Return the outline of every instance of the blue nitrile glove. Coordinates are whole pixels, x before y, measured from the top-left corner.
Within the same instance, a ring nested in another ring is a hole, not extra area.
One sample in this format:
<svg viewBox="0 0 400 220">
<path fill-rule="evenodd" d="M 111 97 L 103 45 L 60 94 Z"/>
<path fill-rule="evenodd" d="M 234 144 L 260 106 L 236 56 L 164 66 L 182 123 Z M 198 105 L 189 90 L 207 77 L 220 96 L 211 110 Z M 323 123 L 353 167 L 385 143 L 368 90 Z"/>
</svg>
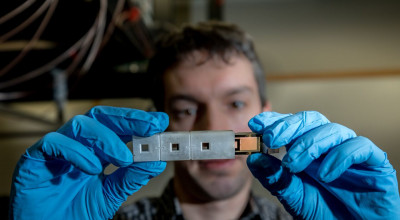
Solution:
<svg viewBox="0 0 400 220">
<path fill-rule="evenodd" d="M 166 162 L 142 162 L 134 163 L 132 154 L 125 143 L 131 140 L 131 135 L 142 136 L 150 136 L 156 133 L 164 131 L 168 125 L 168 117 L 165 113 L 153 112 L 146 112 L 132 109 L 100 106 L 92 109 L 85 115 L 76 116 L 55 132 L 49 133 L 27 150 L 18 163 L 14 173 L 11 195 L 10 214 L 11 219 L 105 219 L 112 218 L 115 213 L 128 196 L 138 190 L 153 177 L 159 175 L 165 168 Z M 103 173 L 104 168 L 111 163 L 120 168 L 108 176 Z"/>
<path fill-rule="evenodd" d="M 252 173 L 262 184 L 266 188 L 281 201 L 287 211 L 296 218 L 307 219 L 400 219 L 400 200 L 396 172 L 389 162 L 385 153 L 365 137 L 358 136 L 351 130 L 339 124 L 332 123 L 318 112 L 311 111 L 294 114 L 281 114 L 273 112 L 265 112 L 256 116 L 249 121 L 249 127 L 255 132 L 263 135 L 263 141 L 269 147 L 275 149 L 286 145 L 287 153 L 281 161 L 273 156 L 258 153 L 249 156 L 247 162 Z"/>
</svg>

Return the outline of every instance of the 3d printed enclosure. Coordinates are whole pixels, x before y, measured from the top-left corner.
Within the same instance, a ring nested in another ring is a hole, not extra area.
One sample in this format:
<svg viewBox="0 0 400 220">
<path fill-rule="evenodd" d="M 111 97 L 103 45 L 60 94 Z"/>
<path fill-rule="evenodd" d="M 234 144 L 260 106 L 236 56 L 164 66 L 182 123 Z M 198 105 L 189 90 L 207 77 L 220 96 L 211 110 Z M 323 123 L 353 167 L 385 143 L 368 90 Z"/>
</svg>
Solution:
<svg viewBox="0 0 400 220">
<path fill-rule="evenodd" d="M 249 154 L 253 152 L 262 152 L 267 153 L 268 149 L 262 142 L 261 135 L 250 132 L 235 133 L 230 130 L 226 130 L 222 131 L 194 131 L 172 132 L 167 132 L 159 133 L 149 137 L 142 137 L 134 136 L 132 141 L 134 161 L 136 162 L 147 161 L 161 161 L 190 160 L 223 159 L 231 159 L 235 158 L 235 154 Z"/>
</svg>

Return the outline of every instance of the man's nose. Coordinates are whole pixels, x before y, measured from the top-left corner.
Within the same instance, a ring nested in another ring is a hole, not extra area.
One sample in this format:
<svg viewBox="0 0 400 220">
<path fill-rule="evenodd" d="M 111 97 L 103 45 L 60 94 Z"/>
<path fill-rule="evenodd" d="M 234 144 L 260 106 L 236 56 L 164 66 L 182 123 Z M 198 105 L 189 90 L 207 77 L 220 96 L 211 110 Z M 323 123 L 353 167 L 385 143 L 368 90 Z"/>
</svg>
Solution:
<svg viewBox="0 0 400 220">
<path fill-rule="evenodd" d="M 200 114 L 199 114 L 197 119 L 193 128 L 193 130 L 232 130 L 232 129 L 229 122 L 229 116 L 220 109 L 219 109 L 215 107 L 209 107 L 211 108 L 204 109 L 204 111 Z"/>
</svg>

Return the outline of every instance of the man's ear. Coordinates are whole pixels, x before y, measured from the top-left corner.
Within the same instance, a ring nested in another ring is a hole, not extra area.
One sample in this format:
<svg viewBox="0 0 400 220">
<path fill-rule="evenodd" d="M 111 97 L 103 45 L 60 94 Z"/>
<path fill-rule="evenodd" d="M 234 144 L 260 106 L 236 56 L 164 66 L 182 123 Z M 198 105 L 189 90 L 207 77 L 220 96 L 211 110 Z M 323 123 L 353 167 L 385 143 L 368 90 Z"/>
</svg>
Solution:
<svg viewBox="0 0 400 220">
<path fill-rule="evenodd" d="M 264 106 L 262 108 L 262 112 L 271 111 L 272 110 L 271 105 L 269 101 L 266 101 Z"/>
</svg>

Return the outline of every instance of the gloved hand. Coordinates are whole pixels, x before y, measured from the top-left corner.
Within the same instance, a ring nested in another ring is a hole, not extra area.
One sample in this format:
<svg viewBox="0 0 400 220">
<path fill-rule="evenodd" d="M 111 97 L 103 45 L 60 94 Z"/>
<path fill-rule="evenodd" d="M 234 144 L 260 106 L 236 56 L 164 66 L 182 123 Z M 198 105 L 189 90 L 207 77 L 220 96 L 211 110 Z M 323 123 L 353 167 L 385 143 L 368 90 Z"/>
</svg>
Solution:
<svg viewBox="0 0 400 220">
<path fill-rule="evenodd" d="M 85 115 L 76 116 L 69 121 L 56 132 L 49 133 L 27 150 L 18 163 L 14 172 L 11 194 L 10 215 L 11 219 L 111 219 L 119 207 L 131 194 L 138 190 L 153 177 L 161 173 L 165 168 L 166 162 L 133 162 L 133 157 L 126 144 L 130 140 L 132 135 L 141 136 L 150 136 L 156 133 L 164 131 L 168 125 L 168 117 L 165 113 L 153 112 L 147 112 L 131 109 L 100 106 L 92 109 Z M 104 168 L 111 163 L 118 167 L 116 171 L 109 175 L 103 173 Z"/>
<path fill-rule="evenodd" d="M 249 121 L 249 127 L 255 132 L 263 135 L 263 141 L 269 147 L 275 149 L 286 145 L 287 154 L 280 160 L 272 156 L 263 154 L 254 154 L 249 156 L 247 162 L 252 173 L 270 192 L 278 198 L 288 212 L 296 218 L 307 219 L 400 219 L 400 201 L 396 173 L 383 151 L 376 146 L 367 138 L 358 136 L 351 130 L 341 125 L 329 122 L 327 118 L 317 112 L 300 112 L 296 114 L 282 114 L 271 112 L 265 112 L 256 116 Z"/>
</svg>

